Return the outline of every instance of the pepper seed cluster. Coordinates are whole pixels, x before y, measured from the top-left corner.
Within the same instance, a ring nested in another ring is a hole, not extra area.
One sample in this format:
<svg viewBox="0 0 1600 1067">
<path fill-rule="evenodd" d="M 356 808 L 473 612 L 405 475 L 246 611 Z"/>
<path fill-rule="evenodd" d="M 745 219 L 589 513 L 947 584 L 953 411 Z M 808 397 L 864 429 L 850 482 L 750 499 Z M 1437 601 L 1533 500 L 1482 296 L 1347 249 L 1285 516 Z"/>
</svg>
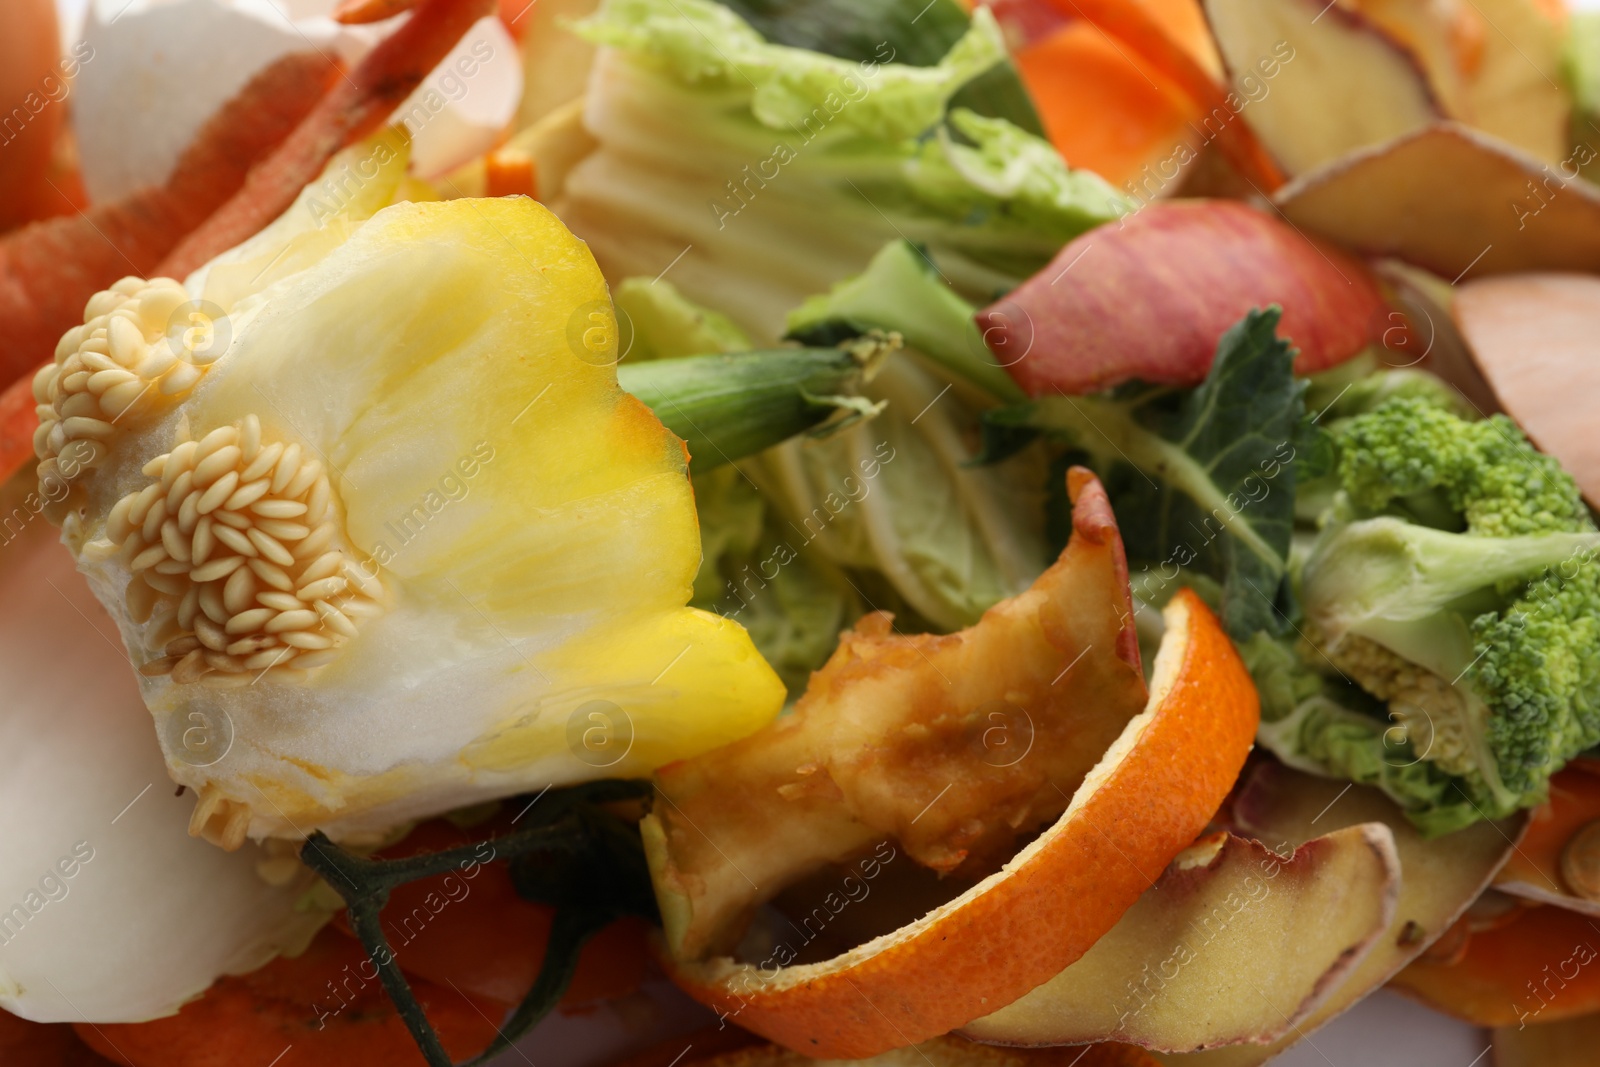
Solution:
<svg viewBox="0 0 1600 1067">
<path fill-rule="evenodd" d="M 140 667 L 146 676 L 170 675 L 175 682 L 224 686 L 247 685 L 268 674 L 274 681 L 296 681 L 332 661 L 364 620 L 382 613 L 383 586 L 346 548 L 331 484 L 320 460 L 306 457 L 297 443 L 263 443 L 259 418 L 250 414 L 238 425 L 218 427 L 194 441 L 183 430 L 177 447 L 147 464 L 142 471 L 155 482 L 118 500 L 106 520 L 107 551 L 118 551 L 133 575 L 125 595 L 130 618 L 148 626 L 146 644 L 161 655 Z"/>
<path fill-rule="evenodd" d="M 180 283 L 167 277 L 146 281 L 130 275 L 92 297 L 85 306 L 84 323 L 65 332 L 51 362 L 44 364 L 32 381 L 40 424 L 33 439 L 40 481 L 57 477 L 69 482 L 105 461 L 113 436 L 138 417 L 175 402 L 198 382 L 209 365 L 221 354 L 215 346 L 175 347 L 166 333 L 176 311 L 191 299 Z M 58 524 L 70 505 L 60 500 L 47 516 Z"/>
</svg>

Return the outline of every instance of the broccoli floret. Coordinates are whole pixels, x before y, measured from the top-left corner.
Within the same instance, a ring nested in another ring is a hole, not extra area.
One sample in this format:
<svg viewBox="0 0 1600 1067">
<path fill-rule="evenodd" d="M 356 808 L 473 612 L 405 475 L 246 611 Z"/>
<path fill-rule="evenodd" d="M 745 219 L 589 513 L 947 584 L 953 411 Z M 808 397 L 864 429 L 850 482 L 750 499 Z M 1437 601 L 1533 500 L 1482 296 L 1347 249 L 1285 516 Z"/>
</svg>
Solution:
<svg viewBox="0 0 1600 1067">
<path fill-rule="evenodd" d="M 1580 751 L 1600 742 L 1600 572 L 1593 547 L 1575 554 L 1536 581 L 1505 612 L 1481 614 L 1471 622 L 1474 641 L 1481 654 L 1469 673 L 1472 686 L 1495 712 L 1489 722 L 1489 738 L 1507 789 L 1527 793 L 1540 787 L 1551 772 Z"/>
<path fill-rule="evenodd" d="M 1435 494 L 1463 520 L 1467 532 L 1489 538 L 1558 531 L 1575 532 L 1594 529 L 1575 482 L 1553 458 L 1537 452 L 1511 420 L 1500 414 L 1481 421 L 1469 421 L 1422 397 L 1400 397 L 1338 427 L 1339 479 L 1355 507 L 1371 513 L 1383 513 L 1395 503 Z M 1415 515 L 1415 506 L 1403 513 Z"/>
<path fill-rule="evenodd" d="M 1356 767 L 1391 794 L 1424 829 L 1458 825 L 1464 805 L 1491 819 L 1540 802 L 1550 774 L 1600 739 L 1600 539 L 1573 479 L 1502 417 L 1472 422 L 1427 399 L 1404 396 L 1335 426 L 1340 490 L 1298 579 L 1309 630 L 1321 641 L 1320 662 L 1303 655 L 1301 660 L 1331 676 L 1335 670 L 1386 706 L 1388 722 L 1363 733 L 1343 718 L 1337 734 L 1277 727 L 1273 746 L 1319 739 L 1329 773 L 1351 774 Z M 1389 749 L 1398 736 L 1430 772 L 1373 776 L 1370 764 L 1391 765 L 1386 751 L 1358 757 L 1352 747 L 1362 736 Z M 1439 774 L 1453 783 L 1448 798 L 1439 791 Z"/>
</svg>

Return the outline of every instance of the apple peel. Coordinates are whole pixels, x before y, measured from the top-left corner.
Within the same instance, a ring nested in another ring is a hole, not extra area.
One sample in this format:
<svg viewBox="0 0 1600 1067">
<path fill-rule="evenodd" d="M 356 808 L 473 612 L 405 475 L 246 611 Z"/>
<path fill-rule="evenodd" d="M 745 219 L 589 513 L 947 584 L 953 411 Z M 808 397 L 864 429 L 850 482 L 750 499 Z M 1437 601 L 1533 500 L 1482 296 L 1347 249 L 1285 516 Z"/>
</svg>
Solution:
<svg viewBox="0 0 1600 1067">
<path fill-rule="evenodd" d="M 1009 1003 L 1080 958 L 1133 905 L 1175 855 L 1195 839 L 1231 786 L 1252 744 L 1259 708 L 1254 688 L 1221 624 L 1192 591 L 1181 590 L 1165 610 L 1166 633 L 1155 662 L 1149 704 L 1127 726 L 1086 779 L 1061 818 L 992 876 L 913 922 L 825 962 L 780 968 L 771 973 L 729 958 L 665 961 L 677 984 L 740 1025 L 813 1057 L 864 1058 L 968 1024 L 991 1005 Z"/>
<path fill-rule="evenodd" d="M 963 1028 L 964 1035 L 986 1042 L 1037 1046 L 1115 1040 L 1169 1052 L 1276 1040 L 1314 1009 L 1322 997 L 1349 974 L 1393 922 L 1400 890 L 1400 863 L 1391 831 L 1380 822 L 1343 828 L 1304 843 L 1285 859 L 1259 842 L 1221 833 L 1183 853 L 1113 928 L 1076 963 L 1014 1003 Z M 1287 1011 L 1280 1013 L 1267 1002 L 1265 990 Z"/>
<path fill-rule="evenodd" d="M 1559 173 L 1538 159 L 1480 131 L 1454 123 L 1441 123 L 1359 151 L 1299 176 L 1274 194 L 1273 201 L 1290 223 L 1370 256 L 1393 256 L 1459 283 L 1463 277 L 1537 270 L 1600 270 L 1600 190 L 1577 176 L 1578 155 L 1570 175 L 1564 163 Z"/>
<path fill-rule="evenodd" d="M 1596 359 L 1595 339 L 1600 336 L 1600 277 L 1563 273 L 1529 273 L 1472 280 L 1460 286 L 1452 305 L 1453 318 L 1477 365 L 1502 408 L 1519 424 L 1540 450 L 1555 457 L 1576 480 L 1591 506 L 1600 506 L 1600 435 L 1595 434 L 1589 406 L 1574 399 L 1600 396 L 1600 359 Z"/>
<path fill-rule="evenodd" d="M 1306 237 L 1276 219 L 1237 202 L 1212 200 L 1155 203 L 1116 224 L 1089 231 L 1067 245 L 1050 265 L 975 317 L 989 347 L 1029 395 L 1085 395 L 1134 379 L 1157 384 L 1191 386 L 1205 379 L 1221 334 L 1251 310 L 1276 303 L 1284 309 L 1279 333 L 1297 345 L 1296 374 L 1311 374 L 1341 363 L 1380 341 L 1401 317 L 1391 312 L 1373 273 L 1357 258 Z"/>
<path fill-rule="evenodd" d="M 1227 69 L 1249 72 L 1259 60 L 1288 44 L 1296 68 L 1241 113 L 1266 148 L 1291 175 L 1302 173 L 1365 145 L 1386 141 L 1444 117 L 1422 69 L 1409 51 L 1389 37 L 1377 23 L 1346 7 L 1317 0 L 1205 0 L 1205 10 Z"/>
<path fill-rule="evenodd" d="M 729 745 L 662 768 L 656 777 L 657 804 L 642 827 L 669 949 L 676 958 L 701 959 L 732 949 L 757 906 L 829 863 L 842 862 L 891 837 L 916 865 L 973 879 L 997 868 L 1029 833 L 1054 821 L 1107 749 L 1147 704 L 1122 543 L 1104 488 L 1084 469 L 1069 472 L 1073 533 L 1058 560 L 1023 593 L 993 606 L 978 623 L 954 634 L 896 634 L 886 613 L 869 614 L 841 637 L 838 649 L 812 678 L 793 713 Z"/>
</svg>

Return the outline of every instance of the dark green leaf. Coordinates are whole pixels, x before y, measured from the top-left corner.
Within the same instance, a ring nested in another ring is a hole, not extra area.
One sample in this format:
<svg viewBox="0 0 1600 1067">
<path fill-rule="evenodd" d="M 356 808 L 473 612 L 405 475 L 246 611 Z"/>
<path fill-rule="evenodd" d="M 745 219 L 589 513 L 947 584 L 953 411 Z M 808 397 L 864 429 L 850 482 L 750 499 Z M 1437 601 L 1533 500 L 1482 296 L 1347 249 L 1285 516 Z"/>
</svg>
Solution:
<svg viewBox="0 0 1600 1067">
<path fill-rule="evenodd" d="M 1315 415 L 1306 411 L 1297 426 L 1294 438 L 1295 457 L 1294 464 L 1294 474 L 1297 484 L 1303 484 L 1332 474 L 1335 468 L 1337 455 L 1333 436 L 1314 421 Z"/>
<path fill-rule="evenodd" d="M 1240 641 L 1261 630 L 1281 634 L 1288 620 L 1287 560 L 1292 529 L 1297 441 L 1303 438 L 1304 382 L 1293 377 L 1294 348 L 1275 334 L 1280 312 L 1275 308 L 1251 313 L 1222 336 L 1209 377 L 1192 391 L 1162 397 L 1134 414 L 1145 427 L 1178 446 L 1199 464 L 1210 484 L 1204 494 L 1191 494 L 1182 482 L 1165 480 L 1161 470 L 1134 472 L 1124 467 L 1107 482 L 1130 557 L 1155 565 L 1174 563 L 1209 575 L 1223 584 L 1222 617 L 1229 632 Z"/>
<path fill-rule="evenodd" d="M 1110 496 L 1134 572 L 1134 589 L 1159 603 L 1184 574 L 1207 576 L 1222 584 L 1221 611 L 1227 630 L 1240 641 L 1261 630 L 1280 635 L 1289 627 L 1294 612 L 1287 577 L 1287 559 L 1293 524 L 1297 463 L 1326 463 L 1315 454 L 1302 461 L 1301 450 L 1320 448 L 1318 432 L 1305 418 L 1304 382 L 1293 377 L 1294 348 L 1274 335 L 1281 312 L 1271 308 L 1252 312 L 1222 336 L 1208 378 L 1192 390 L 1129 385 L 1108 396 L 1043 398 L 1034 403 L 1029 425 L 1061 435 L 1092 455 Z"/>
</svg>

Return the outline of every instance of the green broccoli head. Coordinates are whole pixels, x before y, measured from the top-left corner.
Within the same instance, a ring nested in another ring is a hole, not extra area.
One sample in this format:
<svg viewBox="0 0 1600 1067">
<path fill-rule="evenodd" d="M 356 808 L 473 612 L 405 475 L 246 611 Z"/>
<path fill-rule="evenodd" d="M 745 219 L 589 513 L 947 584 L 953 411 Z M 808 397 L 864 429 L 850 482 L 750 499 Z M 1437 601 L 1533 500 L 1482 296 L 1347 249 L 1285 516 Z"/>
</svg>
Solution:
<svg viewBox="0 0 1600 1067">
<path fill-rule="evenodd" d="M 1489 538 L 1550 532 L 1577 532 L 1594 529 L 1576 484 L 1555 459 L 1538 452 L 1511 420 L 1501 415 L 1472 422 L 1424 397 L 1399 397 L 1342 424 L 1335 433 L 1340 453 L 1338 478 L 1355 507 L 1369 513 L 1397 512 L 1422 521 L 1443 511 L 1457 519 L 1468 533 Z"/>
<path fill-rule="evenodd" d="M 1426 830 L 1458 826 L 1463 809 L 1491 819 L 1541 801 L 1549 776 L 1579 752 L 1600 742 L 1600 538 L 1573 480 L 1502 417 L 1473 422 L 1421 397 L 1401 397 L 1335 426 L 1340 494 L 1299 576 L 1302 608 L 1322 651 L 1302 660 L 1359 687 L 1388 714 L 1364 735 L 1341 715 L 1339 762 L 1346 777 L 1356 765 L 1392 766 L 1396 736 L 1429 772 L 1385 773 L 1380 783 Z M 1275 750 L 1322 734 L 1279 730 L 1270 739 Z M 1350 748 L 1361 735 L 1386 748 L 1361 761 Z"/>
<path fill-rule="evenodd" d="M 1503 612 L 1479 614 L 1470 624 L 1479 655 L 1468 675 L 1472 687 L 1493 711 L 1488 723 L 1489 741 L 1507 789 L 1528 794 L 1542 789 L 1546 778 L 1575 754 L 1600 742 L 1600 569 L 1593 544 L 1544 572 Z"/>
</svg>

